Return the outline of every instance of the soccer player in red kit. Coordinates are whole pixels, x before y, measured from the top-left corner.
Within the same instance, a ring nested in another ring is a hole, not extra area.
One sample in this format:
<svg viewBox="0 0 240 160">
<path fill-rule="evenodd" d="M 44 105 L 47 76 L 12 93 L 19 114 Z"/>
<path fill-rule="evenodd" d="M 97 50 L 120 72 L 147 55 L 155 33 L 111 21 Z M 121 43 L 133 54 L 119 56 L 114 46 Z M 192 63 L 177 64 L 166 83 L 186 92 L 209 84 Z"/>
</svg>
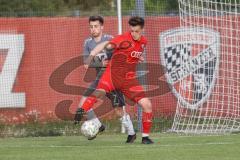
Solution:
<svg viewBox="0 0 240 160">
<path fill-rule="evenodd" d="M 145 95 L 144 89 L 139 83 L 136 76 L 136 68 L 138 63 L 144 60 L 142 55 L 147 43 L 146 38 L 142 35 L 144 26 L 144 19 L 138 16 L 129 18 L 130 31 L 121 35 L 117 36 L 110 41 L 106 41 L 96 46 L 90 53 L 89 62 L 100 52 L 105 48 L 113 50 L 113 54 L 111 60 L 108 65 L 98 84 L 97 89 L 92 95 L 92 96 L 87 98 L 83 105 L 77 110 L 74 121 L 80 121 L 85 113 L 90 110 L 98 98 L 114 90 L 119 90 L 129 99 L 137 103 L 141 106 L 143 110 L 142 117 L 142 128 L 143 126 L 142 135 L 142 144 L 152 144 L 153 142 L 149 137 L 150 130 L 152 125 L 152 105 L 150 100 Z"/>
</svg>

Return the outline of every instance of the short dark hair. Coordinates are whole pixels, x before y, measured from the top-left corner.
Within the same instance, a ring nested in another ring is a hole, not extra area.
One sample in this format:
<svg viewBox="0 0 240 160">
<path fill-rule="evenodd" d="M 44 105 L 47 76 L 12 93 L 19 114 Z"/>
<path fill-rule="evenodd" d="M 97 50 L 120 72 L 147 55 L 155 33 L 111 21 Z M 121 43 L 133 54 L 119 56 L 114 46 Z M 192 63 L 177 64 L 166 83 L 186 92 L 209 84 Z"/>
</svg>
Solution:
<svg viewBox="0 0 240 160">
<path fill-rule="evenodd" d="M 99 16 L 90 16 L 89 19 L 89 23 L 92 21 L 99 21 L 102 26 L 104 24 L 104 20 L 103 17 Z"/>
<path fill-rule="evenodd" d="M 142 29 L 144 26 L 144 19 L 143 18 L 138 16 L 133 16 L 135 17 L 131 17 L 128 22 L 130 26 L 136 26 L 139 25 Z"/>
</svg>

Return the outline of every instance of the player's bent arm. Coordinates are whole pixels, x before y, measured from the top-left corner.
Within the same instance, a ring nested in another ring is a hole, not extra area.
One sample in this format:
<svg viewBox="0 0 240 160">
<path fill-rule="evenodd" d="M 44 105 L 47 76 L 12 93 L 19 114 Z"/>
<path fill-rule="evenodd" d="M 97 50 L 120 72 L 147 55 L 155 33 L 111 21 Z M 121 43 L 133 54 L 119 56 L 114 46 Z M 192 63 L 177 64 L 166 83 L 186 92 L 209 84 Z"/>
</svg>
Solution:
<svg viewBox="0 0 240 160">
<path fill-rule="evenodd" d="M 87 59 L 84 66 L 86 67 L 84 68 L 88 68 L 90 63 L 91 63 L 94 57 L 95 56 L 101 52 L 109 42 L 110 41 L 105 41 L 101 43 L 96 46 L 90 53 L 90 54 Z"/>
<path fill-rule="evenodd" d="M 109 42 L 110 41 L 105 41 L 99 44 L 90 52 L 90 56 L 94 56 L 93 57 L 100 53 L 105 47 Z"/>
</svg>

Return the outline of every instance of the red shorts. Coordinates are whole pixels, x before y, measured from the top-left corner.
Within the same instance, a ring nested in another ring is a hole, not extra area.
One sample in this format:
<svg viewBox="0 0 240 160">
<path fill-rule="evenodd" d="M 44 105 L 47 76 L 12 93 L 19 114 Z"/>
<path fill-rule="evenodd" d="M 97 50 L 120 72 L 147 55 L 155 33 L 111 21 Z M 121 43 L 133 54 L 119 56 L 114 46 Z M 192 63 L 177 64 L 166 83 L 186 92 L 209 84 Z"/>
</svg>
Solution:
<svg viewBox="0 0 240 160">
<path fill-rule="evenodd" d="M 107 92 L 110 92 L 114 90 L 118 90 L 122 92 L 126 97 L 133 101 L 137 103 L 139 100 L 145 97 L 145 93 L 143 88 L 139 83 L 135 76 L 127 77 L 118 76 L 113 74 L 108 70 L 106 70 L 100 79 L 98 84 L 97 89 L 103 89 Z"/>
</svg>

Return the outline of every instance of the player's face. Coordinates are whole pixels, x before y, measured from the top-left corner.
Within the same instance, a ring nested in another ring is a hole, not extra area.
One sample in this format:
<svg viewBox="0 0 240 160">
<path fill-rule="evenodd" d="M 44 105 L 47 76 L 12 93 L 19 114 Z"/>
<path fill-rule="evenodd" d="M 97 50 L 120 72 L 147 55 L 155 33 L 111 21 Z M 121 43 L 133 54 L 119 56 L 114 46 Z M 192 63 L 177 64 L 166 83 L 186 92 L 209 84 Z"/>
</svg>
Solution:
<svg viewBox="0 0 240 160">
<path fill-rule="evenodd" d="M 137 25 L 138 26 L 130 26 L 130 31 L 132 36 L 134 40 L 139 40 L 140 39 L 142 35 L 143 29 L 141 26 Z"/>
<path fill-rule="evenodd" d="M 98 21 L 90 21 L 89 25 L 90 27 L 90 32 L 91 36 L 95 37 L 99 37 L 102 33 L 103 29 L 103 25 L 100 25 L 102 24 Z"/>
</svg>

